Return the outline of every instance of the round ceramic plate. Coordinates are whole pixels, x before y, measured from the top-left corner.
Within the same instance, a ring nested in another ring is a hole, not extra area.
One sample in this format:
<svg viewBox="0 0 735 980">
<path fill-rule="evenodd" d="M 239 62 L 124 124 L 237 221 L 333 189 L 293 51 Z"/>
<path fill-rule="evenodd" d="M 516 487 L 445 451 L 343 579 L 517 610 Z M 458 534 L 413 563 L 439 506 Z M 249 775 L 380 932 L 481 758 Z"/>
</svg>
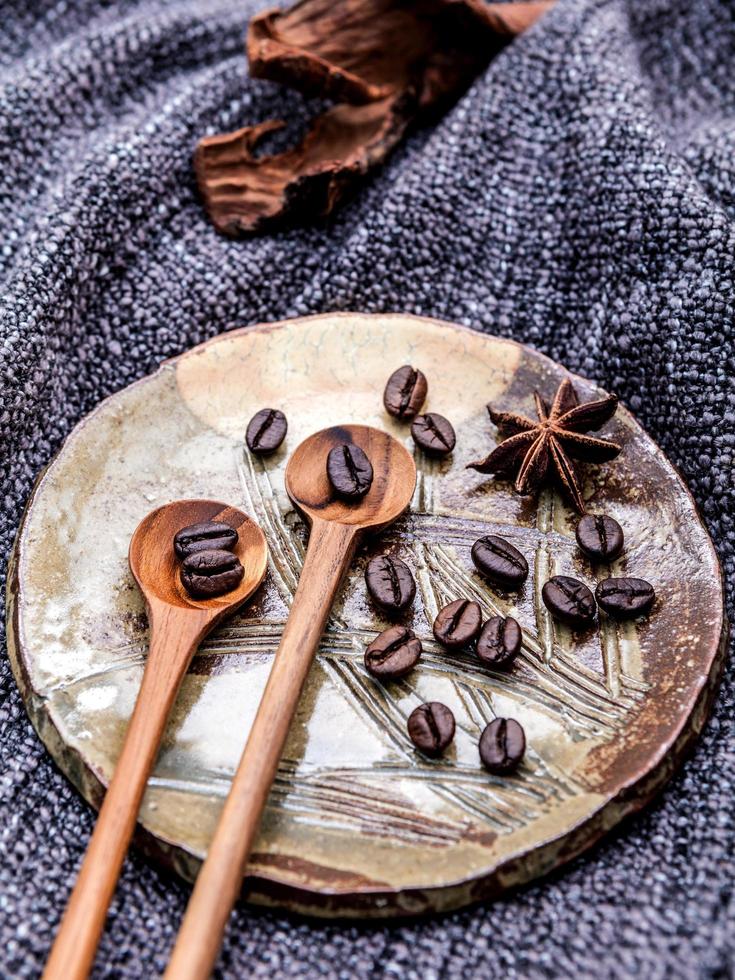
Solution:
<svg viewBox="0 0 735 980">
<path fill-rule="evenodd" d="M 308 434 L 330 425 L 353 421 L 383 427 L 412 449 L 408 428 L 384 414 L 381 395 L 388 373 L 405 362 L 421 368 L 430 380 L 427 408 L 449 416 L 459 433 L 453 457 L 436 463 L 417 453 L 418 482 L 410 513 L 361 551 L 336 606 L 294 720 L 249 870 L 248 898 L 312 913 L 386 917 L 452 908 L 497 893 L 567 861 L 652 796 L 703 724 L 722 653 L 725 628 L 720 569 L 689 493 L 658 448 L 623 408 L 602 431 L 624 444 L 620 457 L 608 466 L 584 468 L 588 510 L 612 514 L 626 530 L 626 549 L 612 571 L 649 579 L 659 596 L 650 617 L 618 626 L 603 616 L 595 628 L 577 635 L 553 623 L 540 600 L 541 586 L 555 572 L 577 576 L 592 586 L 611 569 L 590 567 L 574 546 L 575 515 L 553 490 L 535 500 L 517 497 L 509 485 L 465 469 L 466 462 L 487 454 L 497 440 L 484 405 L 533 414 L 533 389 L 549 399 L 566 372 L 529 348 L 438 322 L 409 316 L 336 314 L 230 332 L 162 366 L 158 372 L 108 399 L 77 427 L 35 488 L 17 541 L 9 590 L 10 649 L 14 670 L 33 722 L 56 761 L 89 801 L 97 806 L 113 771 L 140 682 L 148 645 L 143 603 L 126 564 L 130 534 L 148 511 L 178 497 L 213 497 L 245 509 L 264 529 L 270 548 L 269 575 L 255 599 L 202 645 L 184 682 L 142 807 L 138 841 L 148 851 L 191 879 L 206 849 L 258 704 L 299 577 L 306 534 L 283 489 L 287 456 Z M 418 598 L 405 620 L 422 639 L 425 651 L 417 668 L 401 682 L 380 684 L 365 673 L 362 652 L 385 622 L 366 598 L 363 576 L 366 559 L 384 549 L 402 556 L 416 572 Z M 523 626 L 523 651 L 509 674 L 486 670 L 471 653 L 446 653 L 434 642 L 430 626 L 440 606 L 460 596 L 478 600 L 485 614 L 513 614 Z M 472 569 L 470 545 L 488 531 L 502 534 L 526 555 L 532 572 L 518 594 L 495 593 Z M 526 729 L 528 749 L 520 770 L 509 778 L 492 777 L 478 764 L 478 736 L 494 716 L 516 717 Z M 430 699 L 445 702 L 457 717 L 456 739 L 443 758 L 433 761 L 416 754 L 406 736 L 406 719 L 415 706 Z M 262 406 L 282 408 L 290 419 L 287 440 L 275 456 L 259 460 L 243 450 L 247 419 Z M 573 379 L 581 401 L 600 396 L 589 382 Z"/>
</svg>

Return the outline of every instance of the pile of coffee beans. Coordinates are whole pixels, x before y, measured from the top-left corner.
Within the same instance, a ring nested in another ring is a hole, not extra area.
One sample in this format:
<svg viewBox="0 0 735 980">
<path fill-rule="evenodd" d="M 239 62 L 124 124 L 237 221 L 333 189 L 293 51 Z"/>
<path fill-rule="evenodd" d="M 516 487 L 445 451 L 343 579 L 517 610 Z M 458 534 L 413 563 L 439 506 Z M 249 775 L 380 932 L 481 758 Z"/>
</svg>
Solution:
<svg viewBox="0 0 735 980">
<path fill-rule="evenodd" d="M 521 628 L 513 617 L 494 616 L 483 627 L 481 609 L 477 602 L 459 599 L 441 609 L 433 624 L 434 637 L 447 649 L 466 649 L 476 641 L 475 652 L 482 663 L 496 670 L 509 670 L 521 647 Z M 409 627 L 397 625 L 384 630 L 365 650 L 364 663 L 370 675 L 384 683 L 405 677 L 418 663 L 422 652 L 422 642 Z M 368 563 L 365 574 L 367 590 L 375 604 L 385 613 L 396 615 L 407 609 L 415 599 L 416 585 L 411 569 L 403 560 L 393 555 L 383 554 L 375 557 Z M 455 720 L 450 708 L 439 702 L 429 702 L 418 707 L 411 713 L 407 725 L 409 738 L 417 749 L 427 756 L 438 757 L 454 738 Z M 494 757 L 489 748 L 488 726 L 480 743 L 480 754 L 484 765 L 492 772 L 509 773 L 523 756 L 523 732 L 516 721 L 508 721 L 510 735 L 496 742 L 503 745 L 505 754 L 496 748 Z M 494 538 L 495 553 L 508 563 L 508 543 Z M 522 556 L 513 548 L 512 563 L 514 570 Z"/>
<path fill-rule="evenodd" d="M 554 575 L 542 587 L 542 600 L 554 619 L 576 629 L 585 629 L 595 621 L 598 607 L 611 617 L 627 619 L 649 612 L 656 599 L 653 587 L 642 578 L 612 577 L 599 581 L 594 595 L 585 583 L 567 575 Z M 444 605 L 432 623 L 436 641 L 449 650 L 471 649 L 483 665 L 498 671 L 510 670 L 522 647 L 522 631 L 515 618 L 496 615 L 483 624 L 479 603 L 461 598 Z M 181 580 L 191 595 L 205 598 L 226 592 L 238 585 L 244 570 L 232 551 L 237 541 L 237 531 L 217 521 L 184 528 L 175 536 L 174 549 L 182 564 Z M 402 365 L 388 378 L 383 395 L 384 410 L 399 421 L 411 423 L 411 434 L 416 446 L 429 456 L 446 457 L 456 447 L 456 434 L 449 420 L 435 412 L 420 413 L 429 391 L 425 373 L 409 365 Z M 365 667 L 372 676 L 384 682 L 403 678 L 418 664 L 422 651 L 421 641 L 409 627 L 395 624 L 382 632 L 364 651 Z M 372 558 L 364 575 L 369 596 L 385 615 L 398 616 L 410 607 L 416 595 L 416 583 L 410 567 L 397 556 L 385 554 Z M 529 563 L 517 548 L 504 539 L 491 533 L 476 541 L 470 553 L 475 567 L 493 588 L 508 592 L 520 590 L 529 576 Z M 373 480 L 373 466 L 361 447 L 347 442 L 333 447 L 327 458 L 327 477 L 336 496 L 349 503 L 359 502 L 370 490 Z M 497 718 L 484 728 L 479 741 L 480 762 L 494 775 L 507 775 L 517 768 L 525 754 L 525 733 L 515 719 Z M 440 756 L 454 739 L 455 717 L 446 705 L 434 701 L 419 705 L 408 718 L 407 733 L 415 747 L 430 758 Z M 619 522 L 605 515 L 583 515 L 575 531 L 580 552 L 593 563 L 611 563 L 624 552 L 624 534 Z M 276 451 L 286 437 L 287 421 L 282 411 L 266 408 L 253 415 L 245 433 L 249 451 L 262 456 Z"/>
<path fill-rule="evenodd" d="M 209 521 L 188 526 L 178 531 L 174 537 L 173 546 L 176 556 L 181 562 L 181 581 L 190 596 L 201 599 L 213 598 L 231 591 L 238 586 L 244 575 L 244 569 L 238 557 L 232 552 L 238 541 L 238 534 L 236 530 L 223 522 Z"/>
<path fill-rule="evenodd" d="M 429 456 L 440 457 L 449 455 L 456 446 L 456 435 L 453 426 L 444 416 L 434 412 L 418 415 L 428 394 L 428 382 L 423 372 L 409 365 L 404 365 L 393 372 L 386 384 L 383 397 L 384 407 L 389 414 L 400 421 L 412 421 L 411 434 L 416 446 Z"/>
</svg>

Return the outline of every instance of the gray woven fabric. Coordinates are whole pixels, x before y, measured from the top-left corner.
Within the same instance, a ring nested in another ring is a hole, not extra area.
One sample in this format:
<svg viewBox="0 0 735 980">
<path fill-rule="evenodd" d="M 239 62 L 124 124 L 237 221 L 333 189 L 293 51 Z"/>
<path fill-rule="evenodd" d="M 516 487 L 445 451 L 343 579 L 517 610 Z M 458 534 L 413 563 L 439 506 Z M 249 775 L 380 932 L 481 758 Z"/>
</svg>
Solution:
<svg viewBox="0 0 735 980">
<path fill-rule="evenodd" d="M 276 116 L 302 120 L 306 103 L 275 85 L 247 80 L 242 36 L 253 5 L 227 0 L 8 0 L 0 5 L 0 207 L 2 283 L 0 338 L 0 542 L 7 554 L 33 479 L 77 421 L 104 396 L 152 370 L 160 360 L 235 325 L 330 310 L 405 311 L 434 315 L 526 341 L 620 394 L 686 475 L 720 550 L 729 581 L 735 572 L 733 324 L 735 289 L 735 4 L 721 0 L 567 0 L 502 55 L 440 124 L 415 134 L 327 229 L 296 230 L 236 244 L 214 234 L 197 203 L 190 158 L 197 136 Z M 425 922 L 378 927 L 313 924 L 239 907 L 219 963 L 221 977 L 726 977 L 735 974 L 734 677 L 730 668 L 706 736 L 658 802 L 560 873 L 493 905 Z M 0 975 L 37 976 L 92 825 L 92 814 L 52 764 L 26 717 L 3 654 L 0 670 Z M 126 865 L 95 970 L 98 977 L 150 977 L 163 967 L 189 890 L 133 855 Z"/>
</svg>

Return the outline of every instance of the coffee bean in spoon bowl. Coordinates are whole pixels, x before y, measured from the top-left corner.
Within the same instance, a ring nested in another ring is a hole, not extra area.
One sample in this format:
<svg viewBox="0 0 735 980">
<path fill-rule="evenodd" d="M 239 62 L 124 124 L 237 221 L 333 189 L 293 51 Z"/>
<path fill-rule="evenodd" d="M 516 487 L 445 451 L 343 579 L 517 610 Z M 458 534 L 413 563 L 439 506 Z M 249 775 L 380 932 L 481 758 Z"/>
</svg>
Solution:
<svg viewBox="0 0 735 980">
<path fill-rule="evenodd" d="M 631 577 L 606 578 L 598 584 L 596 590 L 596 596 L 599 606 L 609 615 L 618 619 L 629 619 L 649 612 L 655 600 L 655 592 L 653 586 L 645 580 Z"/>
<path fill-rule="evenodd" d="M 386 385 L 384 392 L 383 400 L 386 411 L 392 416 L 401 420 L 412 420 L 420 410 L 426 398 L 428 387 L 425 375 L 419 370 L 405 364 L 392 373 Z"/>
<path fill-rule="evenodd" d="M 487 770 L 494 774 L 505 775 L 514 771 L 520 763 L 525 753 L 525 734 L 521 725 L 513 719 L 497 718 L 484 729 L 479 742 L 480 759 Z"/>
<path fill-rule="evenodd" d="M 519 589 L 528 575 L 529 568 L 526 560 L 518 550 L 506 540 L 496 535 L 487 535 L 477 540 L 472 548 L 471 557 L 478 571 L 493 584 L 502 589 L 513 590 Z"/>
<path fill-rule="evenodd" d="M 435 456 L 446 456 L 452 452 L 456 443 L 456 435 L 451 423 L 444 417 L 436 413 L 426 413 L 415 418 L 411 426 L 411 434 L 417 446 L 428 455 Z"/>
<path fill-rule="evenodd" d="M 413 669 L 421 656 L 422 648 L 421 642 L 410 629 L 403 626 L 394 626 L 382 632 L 366 649 L 364 659 L 365 667 L 371 675 L 381 680 L 391 680 L 401 678 Z"/>
<path fill-rule="evenodd" d="M 373 468 L 365 452 L 358 446 L 351 443 L 345 443 L 333 447 L 328 454 L 327 463 L 327 473 L 332 488 L 339 497 L 351 502 L 357 501 L 367 494 L 373 482 Z"/>
<path fill-rule="evenodd" d="M 244 575 L 244 570 L 238 556 L 229 551 L 220 549 L 197 551 L 187 556 L 182 563 L 181 580 L 188 593 L 195 598 L 210 598 L 225 594 L 237 587 Z"/>
<path fill-rule="evenodd" d="M 504 670 L 509 668 L 520 651 L 522 638 L 520 626 L 514 618 L 510 617 L 494 616 L 485 623 L 482 629 L 476 645 L 476 653 L 479 659 L 486 665 L 495 669 Z"/>
<path fill-rule="evenodd" d="M 579 522 L 576 529 L 576 540 L 582 553 L 593 561 L 608 562 L 612 561 L 621 554 L 624 544 L 624 535 L 620 524 L 612 518 L 606 515 L 585 515 Z"/>
<path fill-rule="evenodd" d="M 238 542 L 238 534 L 236 530 L 223 522 L 215 521 L 209 521 L 190 525 L 178 531 L 174 537 L 174 550 L 180 561 L 196 551 L 209 550 L 232 550 Z"/>
<path fill-rule="evenodd" d="M 441 609 L 436 618 L 433 625 L 433 633 L 438 642 L 450 649 L 465 647 L 474 640 L 480 630 L 482 622 L 481 608 L 477 602 L 461 599 L 452 602 Z"/>
<path fill-rule="evenodd" d="M 427 756 L 434 757 L 441 755 L 453 739 L 455 731 L 455 720 L 452 712 L 447 706 L 440 702 L 427 702 L 415 708 L 408 718 L 407 729 L 410 738 L 415 747 Z"/>
<path fill-rule="evenodd" d="M 542 599 L 548 610 L 554 618 L 566 624 L 576 628 L 582 628 L 591 624 L 595 618 L 596 608 L 595 599 L 591 591 L 583 582 L 568 576 L 554 576 L 545 583 L 542 590 Z"/>
<path fill-rule="evenodd" d="M 249 422 L 246 432 L 246 443 L 251 452 L 260 455 L 267 455 L 275 452 L 284 440 L 287 432 L 287 419 L 282 411 L 269 408 L 264 408 L 256 413 Z"/>
<path fill-rule="evenodd" d="M 409 566 L 399 558 L 389 555 L 381 555 L 372 559 L 368 564 L 365 575 L 367 589 L 374 602 L 387 612 L 400 612 L 412 603 L 416 593 L 416 584 Z"/>
</svg>

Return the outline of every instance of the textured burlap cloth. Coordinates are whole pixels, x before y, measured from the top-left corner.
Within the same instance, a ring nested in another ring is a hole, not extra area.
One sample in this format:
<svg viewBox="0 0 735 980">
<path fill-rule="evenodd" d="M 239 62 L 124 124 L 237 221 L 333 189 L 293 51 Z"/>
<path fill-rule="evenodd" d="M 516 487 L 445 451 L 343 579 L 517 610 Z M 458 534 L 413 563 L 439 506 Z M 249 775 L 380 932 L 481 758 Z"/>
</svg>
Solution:
<svg viewBox="0 0 735 980">
<path fill-rule="evenodd" d="M 400 311 L 429 314 L 528 342 L 620 395 L 681 469 L 701 507 L 731 582 L 734 570 L 735 92 L 735 4 L 723 0 L 565 0 L 499 57 L 439 125 L 415 133 L 326 229 L 294 230 L 237 244 L 217 237 L 197 202 L 190 157 L 197 137 L 272 117 L 303 118 L 308 107 L 295 93 L 248 79 L 242 39 L 253 4 L 230 0 L 39 0 L 29 3 L 0 4 L 0 224 L 0 542 L 7 555 L 33 480 L 73 426 L 102 397 L 151 371 L 160 361 L 235 325 L 329 310 Z M 694 753 L 657 802 L 561 872 L 495 904 L 424 922 L 376 927 L 310 923 L 240 907 L 229 930 L 219 969 L 221 977 L 465 978 L 474 977 L 724 977 L 735 972 L 735 824 L 734 677 L 729 667 L 709 726 Z M 50 760 L 27 720 L 4 653 L 0 662 L 0 976 L 37 977 L 92 826 L 94 816 Z M 162 970 L 189 891 L 133 853 L 127 862 L 98 960 L 95 976 L 143 978 Z"/>
</svg>

